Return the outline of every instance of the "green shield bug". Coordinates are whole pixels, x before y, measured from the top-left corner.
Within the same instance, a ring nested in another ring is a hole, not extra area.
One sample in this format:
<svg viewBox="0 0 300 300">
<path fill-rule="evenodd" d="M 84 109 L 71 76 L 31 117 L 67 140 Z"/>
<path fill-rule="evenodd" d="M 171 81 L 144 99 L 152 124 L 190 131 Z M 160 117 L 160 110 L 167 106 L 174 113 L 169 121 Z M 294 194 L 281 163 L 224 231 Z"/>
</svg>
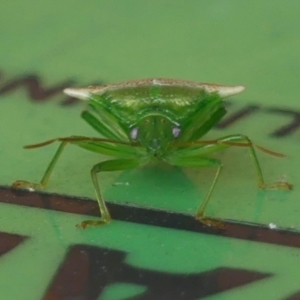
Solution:
<svg viewBox="0 0 300 300">
<path fill-rule="evenodd" d="M 101 217 L 98 221 L 83 221 L 79 226 L 84 228 L 89 225 L 99 225 L 107 223 L 112 219 L 102 196 L 97 176 L 98 172 L 122 170 L 136 168 L 145 164 L 151 160 L 162 160 L 171 165 L 183 167 L 212 167 L 217 169 L 208 193 L 196 212 L 196 218 L 207 224 L 214 223 L 209 218 L 205 218 L 205 210 L 218 179 L 222 168 L 222 162 L 209 155 L 233 146 L 240 147 L 247 147 L 250 151 L 255 167 L 258 186 L 263 189 L 270 187 L 284 189 L 292 189 L 291 185 L 282 181 L 269 186 L 265 184 L 259 162 L 255 151 L 255 147 L 269 154 L 277 156 L 284 156 L 253 144 L 247 136 L 239 134 L 228 135 L 219 139 L 205 141 L 200 139 L 214 126 L 219 122 L 226 112 L 222 98 L 240 93 L 244 90 L 244 86 L 226 86 L 171 79 L 161 79 L 157 78 L 123 82 L 115 84 L 82 88 L 70 88 L 63 90 L 67 95 L 88 101 L 89 110 L 82 113 L 82 118 L 102 136 L 98 138 L 75 136 L 63 138 L 58 138 L 34 145 L 25 146 L 25 148 L 35 148 L 45 146 L 57 141 L 61 143 L 56 153 L 50 163 L 40 183 L 37 184 L 25 181 L 17 181 L 13 184 L 13 188 L 25 188 L 31 190 L 43 188 L 47 185 L 53 169 L 60 155 L 67 144 L 74 144 L 87 150 L 115 157 L 114 159 L 103 161 L 92 167 L 91 174 L 100 211 Z"/>
</svg>

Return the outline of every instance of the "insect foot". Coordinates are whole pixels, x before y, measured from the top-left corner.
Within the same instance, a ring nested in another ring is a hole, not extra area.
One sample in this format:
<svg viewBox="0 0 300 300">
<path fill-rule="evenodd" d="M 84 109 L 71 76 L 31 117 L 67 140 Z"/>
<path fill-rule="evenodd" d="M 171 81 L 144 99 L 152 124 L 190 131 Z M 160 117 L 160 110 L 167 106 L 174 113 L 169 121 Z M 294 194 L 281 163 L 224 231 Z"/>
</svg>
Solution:
<svg viewBox="0 0 300 300">
<path fill-rule="evenodd" d="M 96 221 L 90 220 L 81 222 L 81 223 L 76 225 L 77 228 L 85 229 L 86 227 L 91 226 L 99 226 L 104 225 L 109 223 L 111 219 L 109 216 L 107 219 L 98 220 Z"/>
<path fill-rule="evenodd" d="M 260 189 L 273 190 L 292 190 L 294 185 L 287 182 L 279 181 L 272 184 L 263 184 L 259 186 Z"/>
<path fill-rule="evenodd" d="M 20 180 L 18 180 L 14 182 L 11 187 L 13 189 L 25 189 L 31 192 L 35 191 L 36 189 L 40 189 L 43 187 L 39 184 L 36 184 L 31 182 Z"/>
<path fill-rule="evenodd" d="M 200 217 L 196 215 L 195 217 L 197 221 L 198 221 L 204 225 L 208 227 L 211 227 L 219 229 L 225 229 L 225 223 L 220 220 L 210 218 L 206 217 Z"/>
</svg>

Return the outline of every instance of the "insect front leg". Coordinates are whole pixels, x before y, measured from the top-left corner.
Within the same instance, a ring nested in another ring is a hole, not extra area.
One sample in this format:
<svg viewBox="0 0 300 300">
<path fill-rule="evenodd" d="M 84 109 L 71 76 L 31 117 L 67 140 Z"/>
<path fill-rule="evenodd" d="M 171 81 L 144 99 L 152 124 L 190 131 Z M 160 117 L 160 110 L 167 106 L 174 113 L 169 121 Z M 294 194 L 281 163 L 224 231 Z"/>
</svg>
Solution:
<svg viewBox="0 0 300 300">
<path fill-rule="evenodd" d="M 98 163 L 91 169 L 91 175 L 95 190 L 96 196 L 100 211 L 101 216 L 101 220 L 91 220 L 85 221 L 78 225 L 78 227 L 83 228 L 90 226 L 97 226 L 109 223 L 111 219 L 111 217 L 104 200 L 101 193 L 99 182 L 97 176 L 99 172 L 110 171 L 117 171 L 135 168 L 145 163 L 140 159 L 117 159 L 113 160 L 110 160 Z"/>
<path fill-rule="evenodd" d="M 213 167 L 217 169 L 212 183 L 208 191 L 204 200 L 196 211 L 195 218 L 207 225 L 211 225 L 213 224 L 218 225 L 218 222 L 205 217 L 205 211 L 210 200 L 210 199 L 219 177 L 223 166 L 219 160 L 215 159 L 198 156 L 187 156 L 183 157 L 174 155 L 166 160 L 170 164 L 182 167 Z"/>
<path fill-rule="evenodd" d="M 65 141 L 61 143 L 54 156 L 50 162 L 40 182 L 41 183 L 34 183 L 26 181 L 20 180 L 15 181 L 12 185 L 13 190 L 14 189 L 27 189 L 31 191 L 38 189 L 42 189 L 45 188 L 48 183 L 49 180 L 53 170 L 61 154 L 65 147 L 69 142 Z"/>
</svg>

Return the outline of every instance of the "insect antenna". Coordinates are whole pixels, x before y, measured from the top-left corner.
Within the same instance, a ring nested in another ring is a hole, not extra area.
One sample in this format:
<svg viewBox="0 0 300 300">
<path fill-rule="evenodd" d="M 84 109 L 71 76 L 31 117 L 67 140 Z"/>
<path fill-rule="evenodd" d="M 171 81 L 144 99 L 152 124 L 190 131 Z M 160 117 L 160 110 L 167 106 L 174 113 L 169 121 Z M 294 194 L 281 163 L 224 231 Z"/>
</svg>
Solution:
<svg viewBox="0 0 300 300">
<path fill-rule="evenodd" d="M 209 140 L 205 141 L 198 141 L 186 143 L 175 143 L 176 146 L 184 146 L 203 145 L 215 145 L 219 144 L 220 145 L 224 145 L 240 147 L 251 147 L 253 146 L 259 150 L 265 153 L 273 156 L 282 158 L 286 157 L 286 155 L 271 150 L 261 146 L 248 142 L 236 142 L 224 141 L 212 140 Z"/>
<path fill-rule="evenodd" d="M 82 142 L 89 141 L 117 144 L 127 145 L 135 147 L 139 147 L 140 145 L 140 143 L 136 142 L 129 142 L 116 140 L 101 138 L 81 137 L 64 137 L 62 138 L 57 138 L 45 141 L 45 142 L 34 144 L 24 146 L 25 149 L 30 149 L 42 147 L 46 146 L 53 143 L 57 141 L 62 142 L 71 142 L 69 143 L 76 142 Z"/>
<path fill-rule="evenodd" d="M 258 145 L 254 145 L 256 148 L 265 153 L 273 156 L 282 158 L 286 157 L 286 155 L 270 150 Z"/>
</svg>

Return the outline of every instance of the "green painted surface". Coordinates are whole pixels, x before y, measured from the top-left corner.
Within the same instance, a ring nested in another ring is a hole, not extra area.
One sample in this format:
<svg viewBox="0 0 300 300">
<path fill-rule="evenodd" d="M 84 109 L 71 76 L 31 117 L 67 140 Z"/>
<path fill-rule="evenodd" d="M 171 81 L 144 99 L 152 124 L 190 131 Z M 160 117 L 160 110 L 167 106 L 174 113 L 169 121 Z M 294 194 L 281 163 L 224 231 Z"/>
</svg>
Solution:
<svg viewBox="0 0 300 300">
<path fill-rule="evenodd" d="M 276 137 L 269 135 L 291 123 L 296 116 L 286 113 L 274 112 L 274 108 L 298 112 L 298 83 L 300 76 L 299 3 L 295 1 L 274 1 L 272 6 L 266 1 L 163 1 L 147 2 L 135 1 L 91 1 L 87 4 L 77 1 L 53 1 L 37 3 L 33 1 L 3 1 L 0 5 L 0 69 L 0 117 L 1 123 L 0 140 L 0 185 L 8 186 L 17 179 L 38 181 L 55 151 L 56 145 L 34 150 L 23 150 L 21 146 L 60 136 L 78 135 L 97 136 L 95 132 L 79 117 L 85 103 L 62 106 L 63 95 L 59 92 L 43 101 L 33 101 L 24 86 L 4 93 L 1 89 L 13 80 L 32 74 L 39 76 L 42 88 L 49 88 L 71 79 L 75 80 L 77 85 L 83 86 L 98 82 L 114 82 L 136 78 L 159 77 L 178 78 L 232 85 L 241 84 L 246 85 L 246 91 L 232 100 L 228 115 L 250 105 L 258 105 L 258 111 L 223 129 L 216 129 L 209 133 L 208 139 L 234 133 L 247 134 L 255 143 L 288 155 L 286 159 L 275 158 L 260 152 L 259 156 L 267 182 L 273 182 L 283 178 L 294 184 L 295 188 L 292 192 L 276 191 L 258 191 L 253 166 L 247 149 L 231 149 L 216 156 L 223 161 L 225 168 L 207 211 L 210 216 L 246 222 L 265 224 L 273 223 L 283 228 L 300 229 L 299 174 L 298 168 L 299 156 L 298 146 L 299 130 L 292 131 L 284 136 Z M 168 272 L 201 272 L 221 266 L 241 268 L 275 274 L 269 278 L 213 296 L 209 299 L 249 299 L 256 293 L 258 299 L 282 299 L 299 291 L 298 249 L 229 239 L 201 234 L 116 221 L 105 227 L 80 230 L 74 226 L 88 217 L 0 203 L 0 231 L 30 236 L 28 240 L 0 258 L 0 299 L 40 299 L 49 285 L 69 246 L 75 244 L 89 244 L 129 252 L 126 261 L 134 266 Z M 151 165 L 140 169 L 101 175 L 101 182 L 106 200 L 126 204 L 192 214 L 205 194 L 213 178 L 213 169 L 179 169 L 164 165 L 156 166 Z M 51 179 L 47 192 L 94 198 L 94 193 L 89 171 L 94 164 L 105 158 L 70 145 L 63 155 Z M 143 292 L 143 287 L 130 285 L 109 286 L 101 299 L 121 299 Z"/>
</svg>

